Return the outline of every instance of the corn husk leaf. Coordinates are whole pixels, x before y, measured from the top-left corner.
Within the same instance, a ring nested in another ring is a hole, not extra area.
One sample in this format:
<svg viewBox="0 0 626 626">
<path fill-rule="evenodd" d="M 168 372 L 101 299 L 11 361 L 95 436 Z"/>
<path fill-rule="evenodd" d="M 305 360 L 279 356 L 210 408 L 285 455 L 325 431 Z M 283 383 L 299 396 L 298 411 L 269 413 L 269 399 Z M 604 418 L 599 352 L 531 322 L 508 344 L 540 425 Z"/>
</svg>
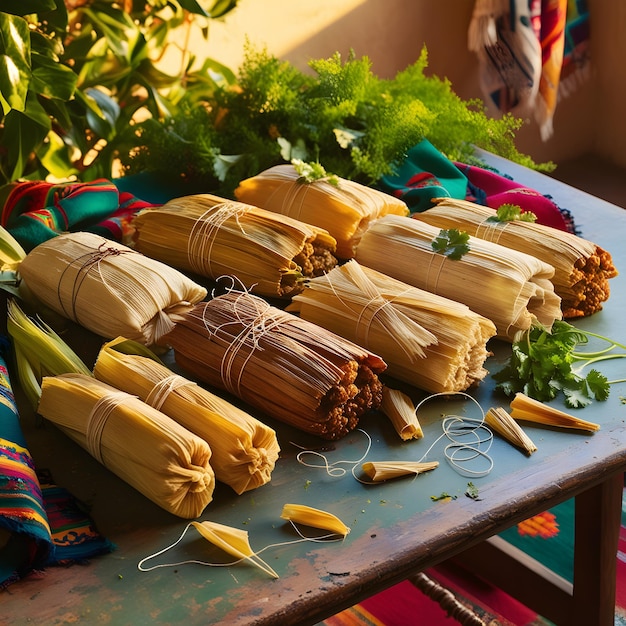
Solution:
<svg viewBox="0 0 626 626">
<path fill-rule="evenodd" d="M 485 423 L 509 442 L 525 451 L 529 455 L 537 451 L 537 447 L 534 443 L 507 411 L 500 407 L 491 407 L 485 415 Z"/>
<path fill-rule="evenodd" d="M 345 536 L 350 533 L 350 528 L 343 523 L 338 517 L 329 512 L 305 505 L 297 504 L 285 504 L 282 509 L 281 518 L 292 522 L 295 524 L 307 526 L 327 531 L 341 536 Z"/>
<path fill-rule="evenodd" d="M 516 420 L 521 420 L 539 423 L 560 428 L 570 428 L 594 432 L 600 429 L 600 425 L 595 423 L 584 420 L 559 410 L 551 406 L 518 392 L 510 403 L 510 415 Z"/>
<path fill-rule="evenodd" d="M 98 355 L 93 372 L 96 378 L 114 387 L 136 396 L 158 409 L 207 442 L 212 449 L 212 465 L 218 480 L 227 484 L 239 494 L 269 482 L 280 450 L 275 431 L 246 412 L 184 377 L 178 375 L 157 360 L 145 354 L 133 354 L 127 341 L 122 337 L 103 345 Z"/>
<path fill-rule="evenodd" d="M 370 187 L 346 179 L 335 177 L 338 184 L 333 184 L 324 178 L 309 183 L 303 182 L 294 165 L 277 165 L 241 182 L 235 191 L 237 199 L 283 215 L 295 218 L 322 228 L 329 232 L 337 240 L 337 255 L 344 259 L 352 258 L 361 236 L 374 220 L 391 213 L 404 216 L 409 216 L 409 210 L 405 203 L 390 195 Z"/>
<path fill-rule="evenodd" d="M 388 375 L 433 393 L 462 391 L 483 379 L 487 373 L 484 363 L 488 355 L 487 341 L 497 333 L 494 324 L 485 317 L 473 312 L 465 305 L 414 287 L 351 260 L 323 276 L 307 281 L 304 292 L 295 297 L 287 309 L 298 313 L 300 317 L 323 327 L 380 355 L 388 365 Z"/>
<path fill-rule="evenodd" d="M 141 254 L 121 244 L 87 232 L 76 232 L 57 236 L 36 246 L 20 264 L 20 274 L 29 289 L 41 302 L 60 315 L 107 339 L 122 336 L 150 345 L 158 343 L 161 337 L 173 327 L 175 317 L 206 297 L 207 290 L 173 268 Z"/>
<path fill-rule="evenodd" d="M 14 272 L 18 269 L 21 262 L 25 257 L 26 253 L 24 249 L 21 245 L 6 228 L 0 225 L 0 272 Z"/>
<path fill-rule="evenodd" d="M 364 413 L 380 404 L 382 385 L 377 375 L 387 366 L 379 356 L 316 325 L 270 305 L 259 297 L 247 293 L 229 292 L 199 305 L 182 317 L 166 339 L 173 348 L 177 364 L 199 380 L 231 393 L 270 416 L 307 432 L 329 439 L 337 439 L 355 428 Z"/>
<path fill-rule="evenodd" d="M 143 211 L 134 221 L 136 232 L 136 249 L 149 256 L 181 269 L 214 279 L 224 275 L 234 275 L 244 288 L 254 293 L 270 297 L 286 297 L 300 291 L 304 277 L 315 276 L 331 269 L 338 263 L 334 255 L 336 242 L 325 230 L 240 202 L 230 201 L 208 194 L 199 194 L 171 200 L 162 207 Z"/>
<path fill-rule="evenodd" d="M 43 379 L 41 397 L 38 408 L 40 415 L 51 422 L 111 471 L 152 501 L 170 513 L 186 519 L 198 517 L 212 499 L 215 482 L 214 473 L 210 465 L 211 451 L 207 443 L 162 413 L 146 404 L 136 397 L 118 390 L 92 377 L 81 374 L 64 374 L 57 376 L 48 376 Z"/>
<path fill-rule="evenodd" d="M 416 408 L 409 396 L 398 390 L 385 386 L 383 390 L 381 406 L 381 410 L 390 420 L 396 431 L 402 440 L 418 439 L 423 437 L 423 431 L 416 414 Z"/>
<path fill-rule="evenodd" d="M 494 209 L 463 200 L 447 198 L 439 201 L 435 207 L 415 216 L 419 220 L 440 228 L 459 228 L 475 236 L 539 258 L 553 266 L 555 270 L 552 280 L 556 294 L 562 299 L 563 318 L 574 318 L 592 314 L 602 308 L 602 303 L 608 299 L 610 292 L 608 280 L 618 275 L 610 254 L 592 242 L 571 233 L 538 223 L 518 220 L 500 222 L 493 219 Z"/>
<path fill-rule="evenodd" d="M 457 260 L 434 251 L 431 243 L 440 235 L 440 229 L 419 220 L 389 215 L 374 222 L 364 234 L 357 248 L 356 258 L 360 264 L 372 268 L 408 284 L 465 304 L 473 311 L 493 321 L 499 337 L 511 341 L 537 321 L 549 329 L 556 319 L 561 319 L 560 298 L 555 294 L 551 279 L 554 274 L 554 268 L 540 259 L 485 240 L 469 236 L 469 250 Z"/>
<path fill-rule="evenodd" d="M 377 482 L 384 481 L 409 475 L 418 475 L 421 473 L 435 469 L 440 463 L 436 461 L 428 462 L 389 461 L 388 461 L 380 461 L 375 462 L 369 462 L 363 463 L 362 468 L 365 474 L 373 481 Z"/>
<path fill-rule="evenodd" d="M 209 521 L 195 522 L 190 523 L 201 535 L 205 539 L 235 558 L 245 560 L 258 567 L 274 578 L 279 578 L 278 574 L 264 561 L 253 551 L 249 543 L 248 535 L 247 531 Z"/>
</svg>

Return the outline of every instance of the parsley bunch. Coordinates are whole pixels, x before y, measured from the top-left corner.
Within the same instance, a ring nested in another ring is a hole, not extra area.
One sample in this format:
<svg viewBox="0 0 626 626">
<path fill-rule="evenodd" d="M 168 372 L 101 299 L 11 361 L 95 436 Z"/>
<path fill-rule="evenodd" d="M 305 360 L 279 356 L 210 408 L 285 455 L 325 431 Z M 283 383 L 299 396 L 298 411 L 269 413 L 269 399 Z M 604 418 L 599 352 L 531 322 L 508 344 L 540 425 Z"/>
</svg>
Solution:
<svg viewBox="0 0 626 626">
<path fill-rule="evenodd" d="M 565 405 L 571 408 L 581 408 L 590 404 L 593 400 L 602 401 L 608 399 L 610 385 L 624 380 L 610 381 L 596 369 L 589 370 L 585 376 L 582 372 L 583 368 L 602 360 L 626 357 L 626 346 L 600 335 L 576 328 L 564 321 L 556 320 L 550 330 L 538 324 L 534 325 L 517 341 L 513 343 L 511 356 L 505 367 L 493 376 L 497 383 L 496 388 L 509 396 L 521 392 L 539 401 L 548 401 L 554 399 L 561 393 L 565 396 Z M 577 347 L 587 343 L 592 336 L 607 343 L 607 346 L 599 351 L 577 351 Z M 624 352 L 614 353 L 615 348 L 623 348 Z"/>
</svg>

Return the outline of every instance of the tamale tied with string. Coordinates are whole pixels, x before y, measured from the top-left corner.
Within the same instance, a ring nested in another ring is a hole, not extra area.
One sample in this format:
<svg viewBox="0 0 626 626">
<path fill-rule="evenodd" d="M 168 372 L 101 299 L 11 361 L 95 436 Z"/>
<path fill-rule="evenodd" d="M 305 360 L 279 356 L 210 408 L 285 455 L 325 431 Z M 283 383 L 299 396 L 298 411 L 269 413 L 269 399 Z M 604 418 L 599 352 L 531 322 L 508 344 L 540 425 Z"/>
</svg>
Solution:
<svg viewBox="0 0 626 626">
<path fill-rule="evenodd" d="M 532 255 L 552 265 L 556 269 L 552 281 L 556 293 L 562 300 L 561 306 L 564 318 L 569 319 L 590 315 L 602 309 L 602 303 L 608 299 L 610 294 L 609 280 L 618 274 L 610 254 L 594 243 L 574 234 L 534 222 L 517 219 L 502 221 L 498 219 L 494 210 L 468 201 L 445 198 L 432 208 L 413 217 L 439 228 L 459 228 L 474 236 Z"/>
<path fill-rule="evenodd" d="M 126 341 L 121 337 L 102 346 L 93 369 L 95 377 L 121 390 L 136 396 L 167 415 L 206 441 L 212 450 L 211 464 L 215 471 L 216 479 L 229 485 L 238 494 L 253 489 L 269 482 L 280 450 L 275 431 L 246 412 L 184 377 L 177 374 L 155 359 L 139 354 L 128 353 L 124 348 Z"/>
<path fill-rule="evenodd" d="M 555 293 L 551 279 L 554 274 L 554 267 L 536 257 L 478 238 L 468 236 L 468 249 L 460 258 L 455 259 L 434 249 L 433 244 L 440 237 L 441 229 L 416 219 L 388 215 L 374 222 L 364 234 L 357 248 L 356 259 L 360 264 L 371 268 L 408 284 L 462 303 L 475 312 L 491 320 L 495 325 L 498 337 L 512 342 L 521 331 L 527 330 L 535 320 L 549 329 L 555 320 L 561 319 L 560 299 Z"/>
<path fill-rule="evenodd" d="M 273 306 L 256 296 L 243 292 L 230 291 L 197 305 L 183 316 L 166 338 L 173 349 L 177 364 L 200 380 L 229 392 L 272 417 L 306 432 L 328 439 L 338 439 L 356 427 L 361 416 L 371 408 L 378 408 L 383 388 L 377 375 L 386 369 L 386 364 L 380 357 L 318 326 Z"/>
<path fill-rule="evenodd" d="M 212 500 L 216 477 L 210 464 L 211 452 L 208 444 L 164 414 L 131 395 L 118 390 L 91 376 L 73 373 L 44 377 L 38 411 L 40 415 L 55 425 L 108 469 L 166 511 L 186 519 L 198 517 Z"/>
<path fill-rule="evenodd" d="M 388 194 L 350 180 L 334 176 L 324 176 L 313 180 L 302 175 L 302 169 L 291 164 L 275 166 L 241 182 L 235 191 L 237 199 L 320 227 L 328 231 L 337 240 L 337 256 L 343 259 L 352 258 L 359 240 L 372 221 L 388 214 L 409 216 L 409 209 L 404 202 Z"/>
<path fill-rule="evenodd" d="M 483 379 L 487 373 L 484 363 L 488 355 L 487 341 L 496 334 L 496 328 L 490 320 L 472 311 L 465 305 L 414 287 L 351 260 L 323 276 L 307 281 L 305 290 L 294 298 L 287 310 L 297 312 L 300 317 L 323 327 L 380 355 L 388 365 L 387 374 L 432 393 L 463 391 Z"/>
<path fill-rule="evenodd" d="M 259 295 L 271 297 L 287 297 L 301 290 L 303 278 L 319 275 L 335 266 L 338 260 L 334 256 L 336 241 L 323 229 L 240 202 L 232 201 L 208 194 L 198 194 L 171 200 L 162 207 L 145 210 L 135 218 L 135 249 L 181 270 L 216 279 L 223 275 L 233 275 L 243 287 Z"/>
<path fill-rule="evenodd" d="M 24 258 L 19 267 L 20 276 L 37 299 L 62 316 L 107 339 L 123 336 L 146 345 L 157 344 L 162 336 L 174 326 L 173 316 L 187 310 L 207 296 L 207 290 L 172 267 L 143 255 L 121 244 L 87 232 L 77 232 L 60 235 L 38 245 Z"/>
</svg>

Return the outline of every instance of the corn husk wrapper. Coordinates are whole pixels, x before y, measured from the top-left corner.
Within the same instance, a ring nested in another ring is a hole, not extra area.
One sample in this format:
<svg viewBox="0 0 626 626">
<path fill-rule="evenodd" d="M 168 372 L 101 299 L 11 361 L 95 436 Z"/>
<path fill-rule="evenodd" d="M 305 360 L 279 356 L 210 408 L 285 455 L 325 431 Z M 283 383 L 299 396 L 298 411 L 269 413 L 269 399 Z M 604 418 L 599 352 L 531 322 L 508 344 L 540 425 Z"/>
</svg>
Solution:
<svg viewBox="0 0 626 626">
<path fill-rule="evenodd" d="M 409 285 L 351 260 L 321 277 L 307 281 L 304 292 L 294 298 L 288 309 L 297 312 L 301 317 L 326 328 L 380 355 L 388 365 L 387 373 L 400 380 L 433 393 L 462 391 L 483 379 L 487 373 L 484 363 L 488 355 L 486 342 L 497 333 L 494 324 L 488 319 L 473 312 L 465 305 Z"/>
<path fill-rule="evenodd" d="M 568 428 L 594 432 L 600 429 L 600 425 L 596 423 L 590 422 L 576 417 L 530 397 L 520 392 L 518 392 L 510 403 L 510 414 L 513 419 L 533 422 L 560 428 Z"/>
<path fill-rule="evenodd" d="M 374 482 L 380 482 L 409 475 L 418 475 L 423 472 L 430 471 L 438 467 L 439 462 L 435 461 L 429 462 L 386 461 L 369 462 L 363 463 L 362 468 L 365 474 Z"/>
<path fill-rule="evenodd" d="M 345 536 L 349 533 L 351 529 L 335 515 L 329 512 L 305 505 L 288 503 L 284 505 L 281 514 L 281 518 L 290 521 L 294 523 L 329 531 L 338 535 Z"/>
<path fill-rule="evenodd" d="M 153 502 L 172 514 L 188 519 L 199 516 L 212 499 L 215 482 L 214 473 L 210 465 L 211 451 L 207 443 L 162 413 L 129 394 L 120 391 L 92 377 L 81 374 L 64 374 L 44 378 L 38 412 L 55 425 L 106 467 Z"/>
<path fill-rule="evenodd" d="M 485 415 L 485 423 L 509 442 L 525 451 L 529 455 L 537 451 L 537 447 L 534 443 L 507 411 L 500 407 L 491 407 Z"/>
<path fill-rule="evenodd" d="M 469 251 L 456 261 L 433 250 L 432 243 L 440 233 L 440 229 L 418 220 L 389 215 L 378 220 L 367 230 L 357 248 L 356 260 L 362 265 L 370 267 L 406 283 L 467 305 L 473 311 L 493 321 L 499 337 L 511 341 L 537 321 L 549 329 L 556 319 L 561 319 L 560 299 L 555 293 L 551 280 L 555 268 L 535 257 L 479 238 L 469 237 Z"/>
<path fill-rule="evenodd" d="M 494 216 L 493 209 L 470 202 L 448 198 L 442 200 L 433 208 L 413 217 L 439 228 L 457 228 L 477 237 L 532 255 L 552 265 L 556 269 L 552 280 L 556 294 L 562 299 L 561 306 L 564 318 L 575 318 L 590 315 L 600 310 L 611 293 L 608 280 L 618 275 L 610 254 L 595 244 L 571 233 L 537 223 L 518 220 L 502 222 L 488 220 Z"/>
<path fill-rule="evenodd" d="M 405 441 L 413 439 L 418 439 L 423 437 L 423 431 L 416 414 L 416 408 L 409 396 L 398 390 L 384 386 L 382 395 L 381 410 L 390 420 L 400 438 Z"/>
<path fill-rule="evenodd" d="M 305 431 L 329 439 L 337 439 L 355 428 L 362 414 L 379 405 L 382 385 L 377 376 L 387 366 L 380 357 L 316 325 L 270 305 L 259 297 L 245 293 L 230 292 L 198 305 L 184 315 L 167 338 L 174 351 L 176 361 L 182 369 L 193 373 L 196 378 L 229 392 L 272 417 Z"/>
<path fill-rule="evenodd" d="M 121 352 L 117 348 L 126 340 L 119 338 L 104 345 L 98 355 L 94 368 L 95 377 L 110 385 L 137 397 L 164 413 L 208 443 L 212 451 L 211 464 L 218 480 L 227 484 L 238 494 L 253 489 L 269 482 L 280 450 L 275 431 L 244 411 L 186 378 L 176 374 L 164 365 L 149 357 Z"/>
<path fill-rule="evenodd" d="M 408 216 L 410 211 L 404 202 L 388 194 L 346 179 L 338 178 L 338 184 L 335 185 L 323 179 L 308 183 L 300 181 L 300 176 L 293 165 L 279 165 L 266 170 L 255 176 L 242 181 L 235 191 L 237 199 L 320 227 L 328 231 L 337 240 L 337 255 L 344 259 L 352 258 L 359 240 L 372 221 L 388 214 Z"/>
<path fill-rule="evenodd" d="M 77 232 L 57 236 L 35 247 L 22 262 L 19 269 L 21 277 L 38 299 L 54 311 L 108 340 L 121 335 L 146 345 L 157 344 L 162 335 L 172 329 L 174 316 L 187 310 L 206 297 L 208 291 L 177 270 L 137 252 L 121 244 L 88 232 Z"/>
<path fill-rule="evenodd" d="M 136 236 L 135 248 L 145 254 L 180 269 L 215 279 L 225 275 L 233 275 L 249 291 L 268 297 L 287 297 L 301 290 L 303 278 L 318 275 L 333 268 L 338 263 L 334 255 L 336 242 L 325 230 L 240 202 L 231 201 L 209 194 L 199 194 L 171 200 L 162 207 L 143 211 L 135 219 Z"/>
</svg>

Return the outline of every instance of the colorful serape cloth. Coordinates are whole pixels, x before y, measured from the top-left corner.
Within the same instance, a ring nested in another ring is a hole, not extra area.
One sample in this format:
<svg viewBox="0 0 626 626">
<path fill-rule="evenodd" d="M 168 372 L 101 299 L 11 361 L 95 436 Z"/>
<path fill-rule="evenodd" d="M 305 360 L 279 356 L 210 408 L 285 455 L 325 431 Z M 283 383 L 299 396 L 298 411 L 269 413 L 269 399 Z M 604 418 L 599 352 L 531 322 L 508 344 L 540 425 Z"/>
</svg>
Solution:
<svg viewBox="0 0 626 626">
<path fill-rule="evenodd" d="M 132 236 L 132 219 L 142 209 L 153 205 L 138 198 L 127 192 L 120 192 L 113 182 L 102 179 L 90 182 L 63 183 L 55 184 L 43 181 L 26 181 L 13 183 L 3 188 L 0 197 L 2 208 L 0 222 L 28 252 L 37 245 L 63 232 L 82 231 L 94 232 L 107 238 L 127 244 Z"/>
<path fill-rule="evenodd" d="M 553 119 L 559 97 L 571 93 L 577 83 L 588 74 L 589 58 L 588 48 L 589 32 L 588 12 L 584 0 L 476 0 L 468 34 L 468 47 L 478 55 L 481 87 L 488 103 L 503 113 L 511 113 L 518 117 L 534 116 L 539 125 L 541 137 L 545 141 L 553 135 Z"/>
</svg>

